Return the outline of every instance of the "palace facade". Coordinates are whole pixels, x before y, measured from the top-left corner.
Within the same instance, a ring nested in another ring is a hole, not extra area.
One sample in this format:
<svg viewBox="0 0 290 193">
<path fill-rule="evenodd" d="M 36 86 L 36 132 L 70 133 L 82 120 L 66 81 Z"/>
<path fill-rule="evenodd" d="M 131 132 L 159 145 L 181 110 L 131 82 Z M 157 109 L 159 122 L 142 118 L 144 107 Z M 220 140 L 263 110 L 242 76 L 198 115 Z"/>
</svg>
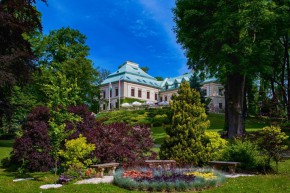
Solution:
<svg viewBox="0 0 290 193">
<path fill-rule="evenodd" d="M 119 108 L 119 100 L 121 99 L 130 98 L 143 101 L 147 101 L 153 103 L 157 103 L 163 101 L 169 101 L 173 94 L 177 94 L 180 84 L 184 81 L 189 81 L 193 73 L 188 73 L 177 77 L 171 78 L 166 78 L 162 81 L 159 81 L 145 72 L 140 68 L 138 64 L 130 61 L 126 61 L 117 71 L 109 75 L 101 84 L 101 91 L 102 99 L 100 110 L 109 110 Z M 206 93 L 206 97 L 211 99 L 209 106 L 210 111 L 214 111 L 219 112 L 223 110 L 225 102 L 224 97 L 224 93 L 223 86 L 219 83 L 213 78 L 207 79 L 202 83 L 202 90 Z"/>
</svg>

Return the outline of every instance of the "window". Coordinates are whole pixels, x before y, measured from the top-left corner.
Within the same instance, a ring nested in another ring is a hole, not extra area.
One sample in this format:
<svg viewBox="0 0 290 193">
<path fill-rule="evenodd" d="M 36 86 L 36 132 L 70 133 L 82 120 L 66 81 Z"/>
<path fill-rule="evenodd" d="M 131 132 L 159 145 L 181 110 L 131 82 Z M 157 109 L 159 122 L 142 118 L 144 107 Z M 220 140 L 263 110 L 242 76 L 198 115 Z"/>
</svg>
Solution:
<svg viewBox="0 0 290 193">
<path fill-rule="evenodd" d="M 118 96 L 119 94 L 119 89 L 117 88 L 115 88 L 115 96 Z"/>
<path fill-rule="evenodd" d="M 142 98 L 142 90 L 140 89 L 138 89 L 138 97 L 141 98 Z"/>
<path fill-rule="evenodd" d="M 165 101 L 167 101 L 167 96 L 165 96 Z"/>
<path fill-rule="evenodd" d="M 219 109 L 222 109 L 223 108 L 223 104 L 221 103 L 219 103 Z"/>
<path fill-rule="evenodd" d="M 103 98 L 106 98 L 106 91 L 103 91 Z"/>
<path fill-rule="evenodd" d="M 166 84 L 165 89 L 168 90 L 168 85 L 167 86 Z"/>
<path fill-rule="evenodd" d="M 207 89 L 201 89 L 201 95 L 203 96 L 207 96 Z"/>
<path fill-rule="evenodd" d="M 156 92 L 155 95 L 155 100 L 158 100 L 158 96 Z"/>
<path fill-rule="evenodd" d="M 133 96 L 134 98 L 135 94 L 135 89 L 133 88 L 131 88 L 131 96 Z"/>
<path fill-rule="evenodd" d="M 139 82 L 141 82 L 141 80 L 139 79 L 136 80 Z"/>
<path fill-rule="evenodd" d="M 110 88 L 110 97 L 112 97 L 112 90 Z"/>
<path fill-rule="evenodd" d="M 223 88 L 219 88 L 218 92 L 219 96 L 223 96 L 224 92 L 223 94 Z"/>
<path fill-rule="evenodd" d="M 178 83 L 176 82 L 174 86 L 176 87 L 174 88 L 178 88 Z"/>
<path fill-rule="evenodd" d="M 147 91 L 147 99 L 150 99 L 150 91 Z"/>
</svg>

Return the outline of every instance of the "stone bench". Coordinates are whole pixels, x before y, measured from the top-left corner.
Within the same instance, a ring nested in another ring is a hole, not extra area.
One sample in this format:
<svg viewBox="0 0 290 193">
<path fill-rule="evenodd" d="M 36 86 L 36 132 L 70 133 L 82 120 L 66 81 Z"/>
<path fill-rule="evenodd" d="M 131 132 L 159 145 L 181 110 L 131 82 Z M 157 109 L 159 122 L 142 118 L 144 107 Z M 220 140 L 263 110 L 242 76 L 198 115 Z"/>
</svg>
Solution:
<svg viewBox="0 0 290 193">
<path fill-rule="evenodd" d="M 240 162 L 236 162 L 222 161 L 210 161 L 209 163 L 212 167 L 213 165 L 213 168 L 218 170 L 223 166 L 227 166 L 229 170 L 230 173 L 233 174 L 235 173 L 235 168 L 236 170 L 237 165 L 241 164 Z"/>
<path fill-rule="evenodd" d="M 145 160 L 145 165 L 146 163 L 147 167 L 155 169 L 158 168 L 156 169 L 162 168 L 166 170 L 168 170 L 172 168 L 175 168 L 176 166 L 176 161 L 174 160 Z"/>
<path fill-rule="evenodd" d="M 106 164 L 101 164 L 91 165 L 90 168 L 94 168 L 95 169 L 97 173 L 97 177 L 102 178 L 104 177 L 104 172 L 106 168 L 108 171 L 108 175 L 114 175 L 115 171 L 115 170 L 119 165 L 119 163 L 104 163 Z"/>
</svg>

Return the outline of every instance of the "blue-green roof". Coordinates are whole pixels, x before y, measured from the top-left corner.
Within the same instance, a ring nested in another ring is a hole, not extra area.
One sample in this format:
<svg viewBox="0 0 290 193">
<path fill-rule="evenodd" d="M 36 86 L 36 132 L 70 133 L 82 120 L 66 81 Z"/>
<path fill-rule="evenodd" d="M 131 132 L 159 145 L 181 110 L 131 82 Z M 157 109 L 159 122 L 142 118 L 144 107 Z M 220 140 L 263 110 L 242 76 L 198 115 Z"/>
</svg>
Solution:
<svg viewBox="0 0 290 193">
<path fill-rule="evenodd" d="M 167 78 L 162 81 L 159 81 L 145 72 L 140 68 L 138 64 L 128 61 L 127 61 L 115 72 L 109 75 L 101 84 L 102 85 L 117 82 L 120 80 L 140 84 L 157 88 L 161 89 L 161 91 L 172 90 L 178 89 L 180 85 L 181 82 L 185 81 L 189 81 L 192 75 L 192 73 L 187 73 L 183 75 L 177 77 L 171 78 Z M 205 80 L 201 83 L 203 84 L 211 82 L 215 82 L 218 80 L 215 78 L 209 78 Z"/>
<path fill-rule="evenodd" d="M 139 65 L 135 63 L 127 61 L 115 72 L 109 75 L 101 84 L 104 85 L 109 83 L 118 82 L 120 79 L 126 81 L 136 83 L 159 88 L 161 85 L 163 81 L 157 81 L 157 79 L 151 76 L 145 72 L 140 68 L 139 69 Z"/>
</svg>

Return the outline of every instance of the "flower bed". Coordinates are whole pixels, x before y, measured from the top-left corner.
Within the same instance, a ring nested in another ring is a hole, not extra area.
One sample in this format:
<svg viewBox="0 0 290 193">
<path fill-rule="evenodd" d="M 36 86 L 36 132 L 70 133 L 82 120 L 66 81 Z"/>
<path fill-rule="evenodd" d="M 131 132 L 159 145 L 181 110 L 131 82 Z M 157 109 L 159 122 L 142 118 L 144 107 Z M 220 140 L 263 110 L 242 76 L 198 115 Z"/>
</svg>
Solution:
<svg viewBox="0 0 290 193">
<path fill-rule="evenodd" d="M 220 185 L 224 181 L 225 177 L 220 173 L 214 170 L 208 169 L 198 169 L 192 168 L 188 169 L 180 168 L 169 170 L 154 170 L 147 168 L 140 168 L 138 169 L 133 169 L 124 171 L 123 169 L 117 170 L 114 176 L 114 183 L 119 186 L 128 189 L 133 190 L 156 191 L 176 191 L 199 190 L 206 189 L 210 187 L 214 187 Z"/>
</svg>

